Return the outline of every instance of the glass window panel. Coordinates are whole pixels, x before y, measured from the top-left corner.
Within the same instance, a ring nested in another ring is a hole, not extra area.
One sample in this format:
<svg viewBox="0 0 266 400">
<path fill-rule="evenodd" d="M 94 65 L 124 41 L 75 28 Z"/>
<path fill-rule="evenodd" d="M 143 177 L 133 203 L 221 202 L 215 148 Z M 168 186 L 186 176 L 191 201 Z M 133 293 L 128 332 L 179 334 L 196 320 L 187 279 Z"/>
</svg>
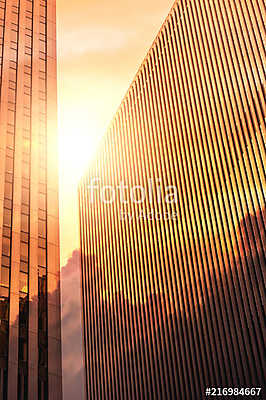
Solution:
<svg viewBox="0 0 266 400">
<path fill-rule="evenodd" d="M 22 272 L 20 272 L 19 287 L 20 292 L 27 293 L 28 293 L 28 275 Z"/>
<path fill-rule="evenodd" d="M 30 140 L 26 138 L 24 138 L 23 141 L 23 152 L 26 153 L 28 152 L 29 154 L 30 150 Z"/>
<path fill-rule="evenodd" d="M 8 115 L 7 113 L 8 117 L 7 117 L 8 119 L 8 123 L 14 125 L 15 123 L 15 115 L 14 111 L 8 110 Z"/>
<path fill-rule="evenodd" d="M 39 226 L 39 236 L 43 238 L 47 237 L 46 236 L 46 221 L 41 220 L 40 219 L 38 224 Z"/>
<path fill-rule="evenodd" d="M 25 35 L 25 46 L 30 47 L 32 46 L 32 40 L 31 36 L 27 35 Z"/>
<path fill-rule="evenodd" d="M 5 181 L 9 183 L 12 183 L 13 181 L 13 174 L 7 172 L 5 175 Z"/>
<path fill-rule="evenodd" d="M 21 241 L 27 243 L 29 242 L 29 234 L 24 232 L 21 232 Z"/>
<path fill-rule="evenodd" d="M 38 250 L 38 265 L 44 267 L 46 266 L 46 249 L 40 248 Z"/>
<path fill-rule="evenodd" d="M 29 232 L 29 216 L 24 214 L 22 214 L 21 217 L 21 231 L 24 232 Z"/>
<path fill-rule="evenodd" d="M 12 201 L 8 199 L 4 199 L 4 208 L 7 209 L 11 210 L 12 208 Z"/>
<path fill-rule="evenodd" d="M 21 261 L 20 264 L 20 271 L 26 273 L 30 272 L 29 271 L 29 267 L 27 262 L 25 262 Z"/>
<path fill-rule="evenodd" d="M 28 152 L 24 152 L 23 155 L 22 159 L 24 163 L 30 163 L 30 153 Z"/>
<path fill-rule="evenodd" d="M 7 299 L 9 296 L 9 289 L 5 287 L 0 287 L 0 301 L 4 300 L 2 299 Z"/>
<path fill-rule="evenodd" d="M 41 193 L 39 193 L 39 208 L 43 210 L 46 210 L 46 195 Z"/>
<path fill-rule="evenodd" d="M 1 269 L 1 279 L 0 283 L 2 286 L 9 287 L 9 279 L 10 269 L 2 266 Z"/>
<path fill-rule="evenodd" d="M 29 267 L 28 262 L 25 262 L 21 261 L 20 264 L 20 271 L 26 273 L 30 272 L 29 271 Z"/>
<path fill-rule="evenodd" d="M 24 128 L 29 132 L 30 132 L 31 126 L 31 118 L 27 116 L 24 116 Z"/>
<path fill-rule="evenodd" d="M 44 168 L 40 168 L 39 171 L 39 179 L 40 183 L 45 183 L 46 181 L 46 170 Z"/>
<path fill-rule="evenodd" d="M 4 226 L 3 229 L 3 236 L 10 238 L 11 238 L 11 228 L 9 227 Z"/>
<path fill-rule="evenodd" d="M 2 254 L 6 256 L 10 257 L 10 239 L 5 237 L 3 237 L 2 246 Z"/>
<path fill-rule="evenodd" d="M 14 65 L 15 69 L 11 67 L 11 69 L 9 71 L 9 75 L 10 81 L 11 81 L 15 82 L 16 80 L 16 64 L 15 67 Z"/>
<path fill-rule="evenodd" d="M 7 134 L 6 138 L 7 142 L 6 143 L 8 147 L 13 148 L 14 148 L 14 135 L 12 134 Z"/>
<path fill-rule="evenodd" d="M 40 267 L 40 265 L 38 270 L 39 272 L 38 273 L 40 278 L 45 277 L 47 273 L 46 268 Z"/>
<path fill-rule="evenodd" d="M 14 156 L 14 150 L 9 148 L 6 149 L 6 154 L 7 158 L 9 158 L 13 160 Z"/>
<path fill-rule="evenodd" d="M 38 247 L 41 248 L 45 249 L 46 247 L 46 239 L 40 238 L 38 240 Z"/>
<path fill-rule="evenodd" d="M 25 126 L 23 129 L 23 136 L 24 140 L 29 141 L 31 136 L 31 132 L 29 128 L 28 130 Z"/>
<path fill-rule="evenodd" d="M 8 104 L 8 109 L 14 111 L 15 111 L 15 104 L 10 102 Z"/>
<path fill-rule="evenodd" d="M 8 321 L 8 304 L 9 290 L 8 288 L 0 287 L 0 320 L 3 321 Z"/>
<path fill-rule="evenodd" d="M 28 178 L 23 177 L 22 180 L 22 186 L 26 188 L 29 188 L 30 186 L 30 182 Z"/>
<path fill-rule="evenodd" d="M 22 165 L 22 176 L 26 178 L 29 178 L 30 172 L 30 167 L 29 163 L 27 163 L 23 162 Z"/>
<path fill-rule="evenodd" d="M 22 204 L 21 208 L 21 212 L 26 215 L 29 215 L 29 206 L 28 205 L 24 205 Z"/>
<path fill-rule="evenodd" d="M 22 188 L 22 200 L 23 204 L 29 204 L 29 189 L 26 188 Z"/>
<path fill-rule="evenodd" d="M 27 340 L 26 342 L 25 338 L 20 337 L 19 340 L 19 361 L 23 361 L 26 362 L 27 360 L 28 349 Z M 21 323 L 22 325 L 24 324 L 22 323 Z M 20 318 L 21 320 L 21 315 Z"/>
<path fill-rule="evenodd" d="M 21 293 L 20 296 L 19 303 L 20 309 L 19 322 L 20 326 L 27 326 L 28 318 L 28 311 L 29 313 L 28 306 L 28 297 L 25 293 Z"/>
<path fill-rule="evenodd" d="M 46 185 L 45 184 L 41 184 L 40 182 L 39 187 L 39 192 L 43 194 L 47 193 L 46 192 Z"/>
<path fill-rule="evenodd" d="M 3 222 L 4 226 L 9 227 L 11 227 L 11 210 L 9 209 L 4 208 L 6 209 L 4 209 Z"/>
<path fill-rule="evenodd" d="M 39 217 L 39 219 L 45 220 L 46 218 L 46 211 L 39 209 L 38 215 Z"/>
<path fill-rule="evenodd" d="M 1 262 L 2 266 L 10 267 L 10 257 L 4 256 L 2 256 L 2 258 Z"/>
<path fill-rule="evenodd" d="M 13 158 L 7 157 L 6 158 L 6 172 L 14 173 L 13 172 Z"/>
<path fill-rule="evenodd" d="M 8 200 L 12 200 L 13 187 L 12 183 L 6 182 L 5 183 L 5 198 L 10 199 Z"/>
<path fill-rule="evenodd" d="M 45 274 L 44 273 L 44 268 L 43 271 L 40 269 L 39 270 L 38 286 L 39 304 L 39 319 L 40 317 L 40 315 L 44 317 L 46 317 L 47 303 L 46 304 L 47 294 L 47 278 Z M 39 321 L 39 329 L 40 327 L 40 320 Z M 47 324 L 43 324 L 44 327 Z M 43 274 L 42 276 L 39 274 Z"/>
<path fill-rule="evenodd" d="M 28 260 L 28 244 L 26 243 L 21 242 L 20 248 L 21 254 L 21 260 L 27 262 Z"/>
</svg>

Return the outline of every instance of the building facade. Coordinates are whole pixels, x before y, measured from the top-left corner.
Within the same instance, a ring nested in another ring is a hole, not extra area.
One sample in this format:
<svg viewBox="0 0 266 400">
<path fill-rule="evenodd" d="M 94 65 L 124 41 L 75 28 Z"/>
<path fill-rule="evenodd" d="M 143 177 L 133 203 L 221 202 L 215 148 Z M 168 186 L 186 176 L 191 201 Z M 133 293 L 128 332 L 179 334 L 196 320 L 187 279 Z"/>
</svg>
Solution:
<svg viewBox="0 0 266 400">
<path fill-rule="evenodd" d="M 1 0 L 0 6 L 0 257 L 0 400 L 60 400 L 62 396 L 60 305 L 59 227 L 58 204 L 56 111 L 57 105 L 56 62 L 56 9 L 55 0 Z"/>
<path fill-rule="evenodd" d="M 265 4 L 262 0 L 177 0 L 138 72 L 112 122 L 97 154 L 79 188 L 82 261 L 82 280 L 85 358 L 88 399 L 117 398 L 153 398 L 204 399 L 206 387 L 261 387 L 265 379 L 263 319 L 266 238 L 265 233 L 265 169 L 265 76 L 263 66 L 266 51 L 263 47 Z"/>
</svg>

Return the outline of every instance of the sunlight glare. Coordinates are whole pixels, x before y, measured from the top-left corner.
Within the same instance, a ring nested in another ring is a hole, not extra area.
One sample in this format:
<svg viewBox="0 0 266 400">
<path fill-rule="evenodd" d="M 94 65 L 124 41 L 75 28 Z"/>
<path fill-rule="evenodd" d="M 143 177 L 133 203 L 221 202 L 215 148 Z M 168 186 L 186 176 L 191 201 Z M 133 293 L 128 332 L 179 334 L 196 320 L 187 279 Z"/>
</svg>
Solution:
<svg viewBox="0 0 266 400">
<path fill-rule="evenodd" d="M 59 115 L 59 150 L 60 170 L 61 178 L 69 180 L 76 183 L 80 180 L 97 149 L 101 137 L 100 130 L 92 116 L 86 115 L 86 111 L 78 109 L 78 110 L 71 109 L 66 115 L 66 113 Z"/>
</svg>

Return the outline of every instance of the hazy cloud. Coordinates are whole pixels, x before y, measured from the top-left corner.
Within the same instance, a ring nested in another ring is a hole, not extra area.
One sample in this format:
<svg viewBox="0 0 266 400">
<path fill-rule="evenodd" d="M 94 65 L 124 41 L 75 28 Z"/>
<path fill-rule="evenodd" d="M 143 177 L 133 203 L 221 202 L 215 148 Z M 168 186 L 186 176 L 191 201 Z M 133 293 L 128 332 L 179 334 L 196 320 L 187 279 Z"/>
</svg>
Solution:
<svg viewBox="0 0 266 400">
<path fill-rule="evenodd" d="M 88 52 L 91 53 L 103 53 L 116 51 L 126 46 L 135 35 L 134 32 L 124 32 L 118 29 L 113 29 L 112 27 L 98 26 L 94 27 L 88 26 L 74 31 L 70 31 L 65 34 L 65 39 L 64 44 L 60 50 L 61 56 L 74 55 L 72 54 L 80 55 Z"/>
<path fill-rule="evenodd" d="M 63 267 L 61 272 L 62 286 L 62 340 L 63 362 L 63 378 L 64 400 L 71 400 L 75 399 L 80 400 L 84 399 L 84 377 L 83 366 L 82 343 L 81 307 L 80 274 L 80 250 L 75 250 L 65 266 Z"/>
</svg>

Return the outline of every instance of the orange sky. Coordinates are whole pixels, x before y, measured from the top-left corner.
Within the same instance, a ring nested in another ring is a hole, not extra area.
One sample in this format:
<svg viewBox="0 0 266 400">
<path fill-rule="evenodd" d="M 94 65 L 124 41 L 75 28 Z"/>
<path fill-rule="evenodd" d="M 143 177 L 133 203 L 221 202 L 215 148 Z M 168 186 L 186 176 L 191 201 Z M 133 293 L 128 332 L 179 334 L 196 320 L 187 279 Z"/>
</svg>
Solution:
<svg viewBox="0 0 266 400">
<path fill-rule="evenodd" d="M 59 115 L 60 183 L 61 265 L 65 265 L 73 250 L 79 247 L 78 218 L 77 191 L 77 183 L 91 155 L 96 148 L 97 141 L 105 132 L 107 126 L 112 119 L 119 105 L 174 1 L 168 0 L 79 0 L 73 1 L 57 0 L 58 32 L 58 63 Z"/>
</svg>

